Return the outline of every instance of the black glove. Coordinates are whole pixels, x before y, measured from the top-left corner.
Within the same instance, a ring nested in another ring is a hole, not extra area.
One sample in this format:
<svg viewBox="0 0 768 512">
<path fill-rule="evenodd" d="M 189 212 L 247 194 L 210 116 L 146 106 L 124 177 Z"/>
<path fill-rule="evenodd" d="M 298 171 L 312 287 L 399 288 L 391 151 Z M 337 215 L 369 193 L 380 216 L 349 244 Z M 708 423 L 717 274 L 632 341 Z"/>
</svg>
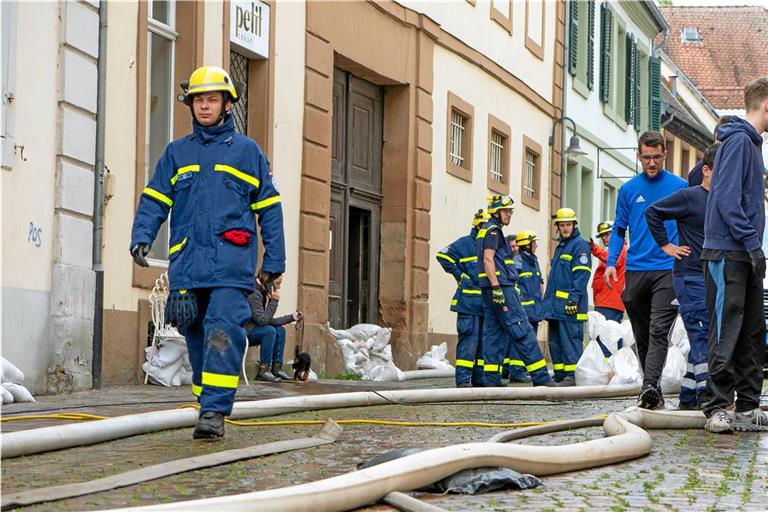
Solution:
<svg viewBox="0 0 768 512">
<path fill-rule="evenodd" d="M 188 290 L 170 291 L 167 301 L 165 314 L 166 319 L 170 325 L 182 328 L 186 327 L 193 323 L 198 315 L 198 307 L 196 295 L 193 291 Z"/>
<path fill-rule="evenodd" d="M 566 315 L 573 315 L 577 314 L 578 310 L 578 305 L 576 302 L 572 301 L 568 301 L 568 302 L 565 307 L 565 311 Z"/>
<path fill-rule="evenodd" d="M 765 278 L 766 270 L 766 263 L 765 256 L 763 252 L 762 248 L 749 252 L 750 262 L 755 276 L 761 279 Z"/>
<path fill-rule="evenodd" d="M 145 243 L 138 243 L 131 248 L 130 252 L 136 264 L 143 267 L 149 267 L 149 265 L 145 258 L 150 249 L 150 245 Z"/>
<path fill-rule="evenodd" d="M 502 289 L 498 286 L 493 288 L 492 289 L 492 303 L 500 309 L 504 309 L 506 306 L 506 302 L 504 294 Z"/>
</svg>

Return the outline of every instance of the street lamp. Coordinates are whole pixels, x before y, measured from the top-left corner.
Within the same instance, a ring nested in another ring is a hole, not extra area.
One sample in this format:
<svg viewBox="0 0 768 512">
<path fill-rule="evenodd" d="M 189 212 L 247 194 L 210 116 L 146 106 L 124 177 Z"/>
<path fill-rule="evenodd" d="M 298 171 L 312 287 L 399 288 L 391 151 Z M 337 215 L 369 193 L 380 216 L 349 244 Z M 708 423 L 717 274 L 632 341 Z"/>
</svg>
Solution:
<svg viewBox="0 0 768 512">
<path fill-rule="evenodd" d="M 587 153 L 581 149 L 579 139 L 576 134 L 576 124 L 572 119 L 566 116 L 564 116 L 555 120 L 549 140 L 549 145 L 554 147 L 555 139 L 555 129 L 558 123 L 566 121 L 570 121 L 573 127 L 573 134 L 570 139 L 568 147 L 562 151 L 562 154 L 572 156 L 586 155 Z"/>
</svg>

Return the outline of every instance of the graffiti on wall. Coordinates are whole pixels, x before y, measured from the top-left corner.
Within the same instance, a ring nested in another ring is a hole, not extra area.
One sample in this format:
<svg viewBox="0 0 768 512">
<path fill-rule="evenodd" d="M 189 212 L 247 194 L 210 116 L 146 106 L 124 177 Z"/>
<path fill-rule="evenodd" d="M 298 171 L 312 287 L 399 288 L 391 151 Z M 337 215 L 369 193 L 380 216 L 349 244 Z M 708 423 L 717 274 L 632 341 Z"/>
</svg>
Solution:
<svg viewBox="0 0 768 512">
<path fill-rule="evenodd" d="M 29 222 L 28 238 L 28 242 L 34 244 L 37 248 L 41 247 L 42 243 L 42 235 L 43 229 L 35 226 L 33 222 Z"/>
</svg>

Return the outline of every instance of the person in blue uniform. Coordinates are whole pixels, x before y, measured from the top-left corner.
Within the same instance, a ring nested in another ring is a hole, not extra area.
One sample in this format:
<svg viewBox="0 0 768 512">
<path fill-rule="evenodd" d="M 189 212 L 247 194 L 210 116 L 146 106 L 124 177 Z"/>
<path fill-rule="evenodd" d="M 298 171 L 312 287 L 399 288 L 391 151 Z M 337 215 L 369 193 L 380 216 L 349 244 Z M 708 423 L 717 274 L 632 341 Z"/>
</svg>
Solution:
<svg viewBox="0 0 768 512">
<path fill-rule="evenodd" d="M 158 162 L 153 175 L 140 197 L 132 229 L 130 251 L 137 265 L 148 266 L 146 257 L 162 223 L 170 216 L 169 266 L 169 294 L 166 311 L 167 320 L 185 335 L 193 376 L 192 389 L 200 404 L 200 414 L 192 436 L 198 440 L 224 436 L 224 417 L 231 413 L 246 345 L 245 323 L 252 317 L 247 296 L 254 290 L 259 247 L 256 222 L 257 215 L 264 253 L 259 280 L 268 289 L 286 268 L 281 200 L 266 158 L 256 142 L 235 131 L 231 107 L 240 98 L 239 88 L 222 68 L 207 66 L 196 69 L 181 86 L 184 92 L 178 98 L 190 108 L 192 115 L 192 133 L 170 143 Z"/>
<path fill-rule="evenodd" d="M 475 241 L 479 226 L 485 223 L 490 218 L 482 208 L 474 216 L 470 233 L 456 240 L 436 254 L 436 258 L 444 270 L 453 276 L 458 285 L 451 301 L 451 311 L 457 312 L 457 331 L 458 339 L 456 351 L 456 365 L 455 382 L 457 387 L 470 387 L 474 384 L 479 386 L 482 381 L 482 368 L 481 333 L 483 318 L 481 291 L 479 287 Z"/>
<path fill-rule="evenodd" d="M 587 288 L 591 274 L 591 252 L 588 242 L 580 236 L 575 211 L 569 208 L 561 208 L 556 212 L 554 221 L 558 230 L 560 238 L 552 259 L 550 273 L 543 299 L 543 316 L 549 321 L 549 347 L 555 373 L 555 380 L 560 382 L 562 386 L 575 386 L 575 373 L 576 365 L 583 352 L 583 324 L 587 319 L 588 295 Z"/>
<path fill-rule="evenodd" d="M 549 375 L 544 358 L 536 340 L 536 336 L 528 320 L 515 287 L 518 277 L 511 251 L 501 228 L 509 224 L 514 208 L 514 201 L 511 196 L 494 195 L 489 197 L 487 210 L 492 218 L 478 231 L 476 245 L 480 285 L 482 292 L 484 314 L 483 333 L 484 387 L 502 386 L 501 372 L 508 335 L 518 351 L 535 386 L 539 385 L 556 386 Z"/>
<path fill-rule="evenodd" d="M 526 230 L 516 234 L 516 240 L 519 253 L 514 259 L 518 273 L 518 286 L 521 297 L 521 301 L 529 321 L 537 334 L 539 324 L 543 319 L 541 307 L 543 295 L 543 279 L 538 259 L 535 253 L 537 249 L 537 234 L 531 230 Z"/>
</svg>

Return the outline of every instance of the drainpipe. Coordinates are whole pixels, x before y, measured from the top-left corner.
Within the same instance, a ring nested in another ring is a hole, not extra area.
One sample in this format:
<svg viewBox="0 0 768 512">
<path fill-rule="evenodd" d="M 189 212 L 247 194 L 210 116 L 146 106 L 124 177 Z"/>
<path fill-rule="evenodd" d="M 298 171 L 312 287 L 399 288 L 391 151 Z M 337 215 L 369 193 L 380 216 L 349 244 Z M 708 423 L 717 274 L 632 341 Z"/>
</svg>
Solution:
<svg viewBox="0 0 768 512">
<path fill-rule="evenodd" d="M 566 108 L 567 106 L 567 89 L 569 46 L 569 27 L 568 18 L 569 14 L 568 9 L 568 4 L 566 1 L 566 10 L 564 14 L 564 50 L 563 67 L 562 71 L 563 75 L 562 84 L 563 82 L 562 97 L 562 108 L 561 117 L 567 116 Z M 561 126 L 561 142 L 560 153 L 561 164 L 560 187 L 560 207 L 566 207 L 566 173 L 567 159 L 562 150 L 562 145 L 567 136 L 566 123 L 562 121 Z"/>
<path fill-rule="evenodd" d="M 102 364 L 103 309 L 104 272 L 102 262 L 104 198 L 104 182 L 105 124 L 106 82 L 107 36 L 107 2 L 103 1 L 99 3 L 99 26 L 97 72 L 97 99 L 94 192 L 93 245 L 92 249 L 93 269 L 96 277 L 93 326 L 92 387 L 96 389 L 101 389 Z"/>
</svg>

